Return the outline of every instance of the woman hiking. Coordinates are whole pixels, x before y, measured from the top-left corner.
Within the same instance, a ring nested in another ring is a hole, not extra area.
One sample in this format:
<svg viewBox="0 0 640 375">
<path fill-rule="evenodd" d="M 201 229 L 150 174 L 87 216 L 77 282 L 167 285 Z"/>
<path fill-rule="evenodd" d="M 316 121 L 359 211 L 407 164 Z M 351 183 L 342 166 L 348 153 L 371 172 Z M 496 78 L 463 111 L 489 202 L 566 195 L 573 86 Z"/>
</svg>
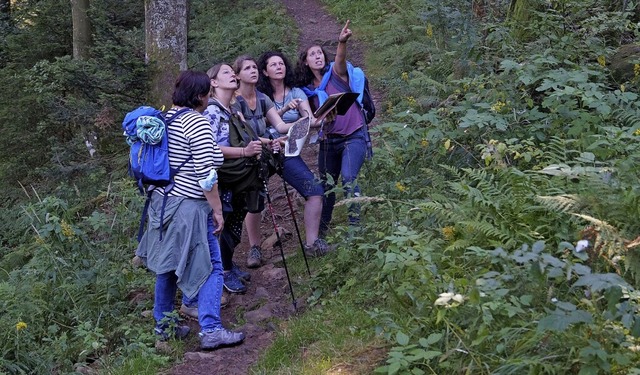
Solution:
<svg viewBox="0 0 640 375">
<path fill-rule="evenodd" d="M 238 80 L 238 88 L 232 110 L 241 112 L 246 122 L 252 125 L 257 134 L 266 145 L 271 138 L 271 147 L 279 147 L 285 138 L 276 136 L 277 140 L 270 134 L 267 125 L 268 121 L 279 133 L 285 133 L 288 129 L 278 114 L 273 102 L 270 98 L 256 89 L 259 73 L 255 59 L 247 55 L 242 55 L 235 60 L 233 67 Z M 247 268 L 259 268 L 263 263 L 262 250 L 260 246 L 261 240 L 260 226 L 261 218 L 261 211 L 264 207 L 264 197 L 261 196 L 262 202 L 260 211 L 251 212 L 246 215 L 245 223 L 250 244 L 250 248 L 247 260 Z"/>
<path fill-rule="evenodd" d="M 215 138 L 224 155 L 225 165 L 229 161 L 235 160 L 242 170 L 251 170 L 252 176 L 241 176 L 242 182 L 225 185 L 224 175 L 221 175 L 220 193 L 224 212 L 225 227 L 221 234 L 222 267 L 224 271 L 224 288 L 231 293 L 243 293 L 247 290 L 244 282 L 249 281 L 250 274 L 241 270 L 233 261 L 234 250 L 241 241 L 243 221 L 248 212 L 260 212 L 264 206 L 264 201 L 262 197 L 263 183 L 259 178 L 257 168 L 252 168 L 259 163 L 257 158 L 263 153 L 263 144 L 279 152 L 280 146 L 279 141 L 274 141 L 264 138 L 259 138 L 251 126 L 243 121 L 237 112 L 232 109 L 232 104 L 235 100 L 235 92 L 238 86 L 236 74 L 230 65 L 225 63 L 219 63 L 209 69 L 207 73 L 211 80 L 212 90 L 207 108 L 204 113 L 208 119 L 213 130 Z M 241 145 L 232 143 L 236 142 L 234 135 L 237 129 L 248 131 L 243 138 L 249 138 Z M 226 168 L 222 165 L 221 172 Z"/>
<path fill-rule="evenodd" d="M 276 51 L 271 51 L 261 54 L 257 64 L 260 73 L 257 85 L 257 89 L 268 96 L 273 102 L 278 115 L 282 118 L 283 122 L 277 129 L 278 133 L 285 134 L 296 121 L 304 117 L 310 117 L 313 127 L 317 126 L 306 95 L 300 88 L 294 87 L 294 76 L 289 61 L 285 55 Z M 324 189 L 321 182 L 310 170 L 300 155 L 283 158 L 282 178 L 297 191 L 305 199 L 304 214 L 304 223 L 306 244 L 304 250 L 308 256 L 322 256 L 331 250 L 325 240 L 319 237 L 319 231 Z"/>
<path fill-rule="evenodd" d="M 367 141 L 368 134 L 360 102 L 355 101 L 344 115 L 337 115 L 333 121 L 325 121 L 319 132 L 320 136 L 320 144 L 318 165 L 320 174 L 327 192 L 333 188 L 328 181 L 327 176 L 331 176 L 333 181 L 337 181 L 340 176 L 346 197 L 356 197 L 360 195 L 360 189 L 357 183 L 357 177 L 369 151 Z M 364 90 L 364 75 L 360 69 L 355 68 L 346 60 L 347 52 L 347 42 L 352 34 L 348 20 L 339 35 L 337 50 L 333 64 L 327 63 L 327 54 L 320 45 L 313 45 L 300 53 L 296 68 L 297 85 L 303 89 L 316 108 L 323 104 L 328 95 L 350 91 L 359 93 L 361 98 Z M 335 192 L 325 196 L 321 218 L 320 231 L 321 236 L 327 232 L 331 220 L 336 199 Z M 352 203 L 349 207 L 349 224 L 355 228 L 359 225 L 360 206 Z"/>
<path fill-rule="evenodd" d="M 153 315 L 156 321 L 155 332 L 162 341 L 171 337 L 184 338 L 189 332 L 189 326 L 176 324 L 170 314 L 174 309 L 175 295 L 179 286 L 185 296 L 196 300 L 200 307 L 197 315 L 200 326 L 201 348 L 207 350 L 242 342 L 245 334 L 228 331 L 223 327 L 220 317 L 220 303 L 223 285 L 221 257 L 217 236 L 223 229 L 224 223 L 221 201 L 218 192 L 216 168 L 223 164 L 222 153 L 215 140 L 208 119 L 200 114 L 206 107 L 210 89 L 209 77 L 204 72 L 184 71 L 177 78 L 172 98 L 173 106 L 167 114 L 167 130 L 170 167 L 178 170 L 174 178 L 174 185 L 166 192 L 161 188 L 156 188 L 153 193 L 148 213 L 148 225 L 135 254 L 146 260 L 147 267 L 156 274 Z"/>
</svg>

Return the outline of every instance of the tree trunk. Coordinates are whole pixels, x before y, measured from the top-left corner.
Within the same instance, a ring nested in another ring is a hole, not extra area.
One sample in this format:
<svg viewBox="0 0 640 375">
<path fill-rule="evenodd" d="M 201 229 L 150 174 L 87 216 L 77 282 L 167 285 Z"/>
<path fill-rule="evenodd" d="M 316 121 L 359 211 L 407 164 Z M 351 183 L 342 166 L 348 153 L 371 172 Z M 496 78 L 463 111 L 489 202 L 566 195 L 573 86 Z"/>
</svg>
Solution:
<svg viewBox="0 0 640 375">
<path fill-rule="evenodd" d="M 149 103 L 159 107 L 164 105 L 168 107 L 172 104 L 171 98 L 175 80 L 181 70 L 187 70 L 187 44 L 189 5 L 189 0 L 145 0 L 146 63 L 150 65 L 150 80 Z"/>
<path fill-rule="evenodd" d="M 8 17 L 8 16 L 10 13 L 11 8 L 10 5 L 10 0 L 0 0 L 0 17 Z"/>
<path fill-rule="evenodd" d="M 88 16 L 89 4 L 89 0 L 71 0 L 72 10 L 73 34 L 73 58 L 79 60 L 86 60 L 89 56 L 89 51 L 91 44 L 91 23 Z"/>
</svg>

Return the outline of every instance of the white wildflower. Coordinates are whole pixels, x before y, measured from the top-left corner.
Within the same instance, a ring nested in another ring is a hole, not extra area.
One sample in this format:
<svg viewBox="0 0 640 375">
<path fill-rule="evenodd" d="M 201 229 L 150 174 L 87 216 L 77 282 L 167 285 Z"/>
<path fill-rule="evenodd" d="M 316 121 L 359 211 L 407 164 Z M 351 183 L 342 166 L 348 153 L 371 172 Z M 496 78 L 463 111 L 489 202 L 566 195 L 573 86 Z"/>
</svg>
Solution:
<svg viewBox="0 0 640 375">
<path fill-rule="evenodd" d="M 461 304 L 464 300 L 464 296 L 460 294 L 456 294 L 449 292 L 445 292 L 447 293 L 441 293 L 434 303 L 435 306 L 442 306 L 449 307 L 456 306 L 451 303 L 452 302 L 453 302 L 457 304 Z"/>
<path fill-rule="evenodd" d="M 587 240 L 581 240 L 577 242 L 575 249 L 576 252 L 581 252 L 585 250 L 589 247 L 589 241 Z"/>
</svg>

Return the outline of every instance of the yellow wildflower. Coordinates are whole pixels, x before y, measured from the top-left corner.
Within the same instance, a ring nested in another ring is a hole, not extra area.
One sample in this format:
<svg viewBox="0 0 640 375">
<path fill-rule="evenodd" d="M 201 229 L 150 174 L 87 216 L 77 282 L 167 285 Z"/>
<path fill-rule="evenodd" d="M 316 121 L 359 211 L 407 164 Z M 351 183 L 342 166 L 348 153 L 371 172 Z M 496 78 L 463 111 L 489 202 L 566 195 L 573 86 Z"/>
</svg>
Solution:
<svg viewBox="0 0 640 375">
<path fill-rule="evenodd" d="M 429 23 L 426 28 L 426 35 L 428 38 L 432 38 L 433 36 L 433 25 Z"/>
<path fill-rule="evenodd" d="M 401 192 L 405 192 L 406 190 L 406 186 L 400 182 L 396 182 L 396 185 L 395 185 L 397 189 Z"/>
<path fill-rule="evenodd" d="M 71 238 L 74 236 L 74 232 L 73 229 L 69 223 L 64 220 L 62 220 L 61 223 L 61 228 L 62 234 L 66 237 Z"/>
<path fill-rule="evenodd" d="M 633 134 L 636 136 L 640 136 L 640 129 L 636 129 Z"/>
<path fill-rule="evenodd" d="M 624 84 L 621 84 L 620 87 L 621 92 L 625 92 L 626 88 Z"/>
<path fill-rule="evenodd" d="M 407 102 L 410 104 L 408 105 L 414 106 L 416 105 L 416 101 L 414 97 L 413 96 L 409 96 L 408 98 L 407 96 Z"/>
<path fill-rule="evenodd" d="M 636 77 L 640 76 L 640 64 L 634 64 L 634 76 Z"/>
<path fill-rule="evenodd" d="M 21 321 L 16 324 L 16 330 L 19 331 L 23 330 L 23 329 L 27 328 L 27 324 L 25 322 Z"/>
<path fill-rule="evenodd" d="M 421 142 L 421 146 L 426 148 L 427 146 L 428 148 L 429 143 L 427 139 L 422 139 Z"/>
<path fill-rule="evenodd" d="M 401 77 L 402 80 L 404 81 L 408 81 L 409 77 L 407 72 L 402 72 Z"/>
<path fill-rule="evenodd" d="M 605 56 L 601 55 L 599 56 L 598 56 L 597 60 L 599 64 L 600 65 L 604 67 L 606 64 L 606 60 Z"/>
<path fill-rule="evenodd" d="M 490 107 L 490 110 L 494 112 L 499 113 L 503 110 L 507 103 L 500 101 L 498 101 Z"/>
<path fill-rule="evenodd" d="M 442 234 L 445 239 L 445 240 L 450 241 L 454 239 L 455 235 L 455 228 L 452 226 L 446 226 L 441 229 Z"/>
<path fill-rule="evenodd" d="M 44 239 L 39 235 L 38 234 L 35 238 L 35 240 L 36 244 L 40 245 L 44 245 L 45 243 Z"/>
</svg>

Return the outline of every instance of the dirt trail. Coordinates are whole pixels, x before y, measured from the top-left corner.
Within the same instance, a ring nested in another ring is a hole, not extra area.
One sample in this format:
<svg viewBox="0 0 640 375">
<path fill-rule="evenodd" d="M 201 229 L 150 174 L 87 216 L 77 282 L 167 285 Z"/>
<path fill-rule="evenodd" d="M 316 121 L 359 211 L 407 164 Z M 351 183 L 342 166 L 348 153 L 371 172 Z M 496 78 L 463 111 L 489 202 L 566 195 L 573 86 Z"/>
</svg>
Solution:
<svg viewBox="0 0 640 375">
<path fill-rule="evenodd" d="M 256 270 L 250 270 L 253 279 L 247 284 L 248 290 L 245 295 L 229 295 L 230 303 L 222 309 L 223 324 L 230 329 L 241 331 L 247 335 L 243 345 L 206 352 L 199 351 L 199 340 L 192 334 L 186 344 L 186 352 L 182 363 L 167 370 L 164 374 L 181 375 L 215 374 L 236 375 L 247 374 L 249 368 L 258 361 L 260 355 L 273 341 L 279 328 L 276 322 L 295 315 L 278 247 L 271 249 L 265 249 L 263 254 L 267 261 L 266 265 Z M 337 37 L 343 25 L 339 23 L 315 0 L 282 0 L 283 5 L 295 20 L 300 30 L 299 44 L 301 49 L 316 43 L 324 46 L 330 53 L 334 53 L 337 45 Z M 278 175 L 270 178 L 269 189 L 276 217 L 280 225 L 293 234 L 284 244 L 284 250 L 287 256 L 300 256 L 300 248 L 281 179 Z M 306 146 L 301 154 L 311 170 L 317 171 L 317 146 Z M 348 58 L 357 65 L 362 64 L 363 54 L 355 37 L 350 40 Z M 243 241 L 236 250 L 234 259 L 244 269 L 248 245 L 245 233 Z M 298 225 L 302 227 L 302 209 L 303 201 L 293 189 L 289 189 L 295 206 Z M 263 240 L 273 235 L 274 231 L 270 218 L 265 214 L 262 223 Z M 301 288 L 297 288 L 293 279 L 298 307 L 298 314 L 305 310 L 304 299 Z M 199 328 L 197 322 L 190 321 L 192 332 L 198 332 Z"/>
</svg>

